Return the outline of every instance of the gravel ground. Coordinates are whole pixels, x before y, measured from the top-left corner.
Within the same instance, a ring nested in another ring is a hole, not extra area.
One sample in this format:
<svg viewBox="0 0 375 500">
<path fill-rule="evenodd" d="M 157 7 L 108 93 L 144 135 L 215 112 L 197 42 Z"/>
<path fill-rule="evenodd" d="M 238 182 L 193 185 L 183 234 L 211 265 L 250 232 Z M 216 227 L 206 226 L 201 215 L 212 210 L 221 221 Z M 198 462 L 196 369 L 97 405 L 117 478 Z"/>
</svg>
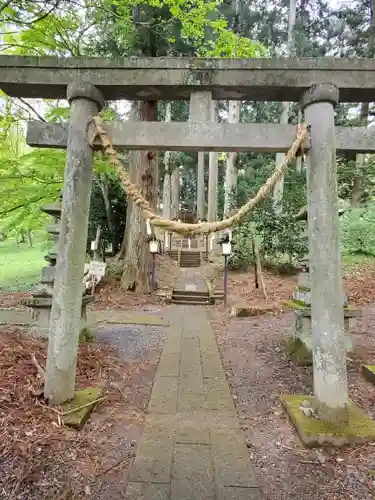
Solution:
<svg viewBox="0 0 375 500">
<path fill-rule="evenodd" d="M 242 427 L 247 434 L 250 456 L 261 484 L 263 500 L 288 500 L 293 499 L 314 500 L 375 500 L 375 465 L 374 444 L 351 446 L 339 449 L 309 450 L 303 447 L 281 407 L 279 399 L 279 393 L 312 394 L 312 367 L 298 367 L 291 362 L 283 350 L 283 341 L 287 338 L 291 328 L 292 315 L 289 313 L 252 318 L 228 318 L 227 312 L 210 309 L 211 316 L 224 366 L 238 410 Z M 363 319 L 352 322 L 352 338 L 355 349 L 348 364 L 350 397 L 375 419 L 375 388 L 365 381 L 360 373 L 361 360 L 374 363 L 375 359 L 375 308 L 366 308 Z"/>
<path fill-rule="evenodd" d="M 167 328 L 163 327 L 139 325 L 127 325 L 106 324 L 99 325 L 92 329 L 92 332 L 96 341 L 107 344 L 115 348 L 120 359 L 127 362 L 145 359 L 154 352 L 165 338 L 167 333 Z"/>
</svg>

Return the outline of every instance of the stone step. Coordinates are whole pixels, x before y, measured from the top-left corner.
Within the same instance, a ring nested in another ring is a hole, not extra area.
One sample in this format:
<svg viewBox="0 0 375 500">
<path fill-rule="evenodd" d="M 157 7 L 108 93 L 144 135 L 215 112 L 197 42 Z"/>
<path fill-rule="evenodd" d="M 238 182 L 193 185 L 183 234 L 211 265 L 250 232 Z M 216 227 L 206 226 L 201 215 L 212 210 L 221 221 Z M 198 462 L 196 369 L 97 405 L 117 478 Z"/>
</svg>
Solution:
<svg viewBox="0 0 375 500">
<path fill-rule="evenodd" d="M 209 299 L 208 295 L 206 296 L 183 295 L 172 295 L 172 301 L 195 302 L 208 303 Z"/>
<path fill-rule="evenodd" d="M 208 292 L 204 291 L 194 290 L 188 290 L 174 289 L 173 291 L 173 295 L 178 296 L 192 295 L 198 297 L 208 297 Z"/>
<path fill-rule="evenodd" d="M 187 301 L 183 299 L 173 299 L 173 297 L 171 303 L 178 305 L 209 305 L 209 301 Z"/>
</svg>

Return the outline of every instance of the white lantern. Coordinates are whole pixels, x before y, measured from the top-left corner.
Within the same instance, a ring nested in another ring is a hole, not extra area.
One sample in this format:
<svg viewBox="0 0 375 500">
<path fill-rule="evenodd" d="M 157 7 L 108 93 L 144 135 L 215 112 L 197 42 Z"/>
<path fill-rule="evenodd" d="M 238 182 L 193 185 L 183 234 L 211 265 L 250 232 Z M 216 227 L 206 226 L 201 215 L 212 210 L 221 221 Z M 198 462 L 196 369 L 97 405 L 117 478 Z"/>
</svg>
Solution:
<svg viewBox="0 0 375 500">
<path fill-rule="evenodd" d="M 225 256 L 230 256 L 231 252 L 231 243 L 229 242 L 222 242 L 221 245 L 222 255 Z"/>
<path fill-rule="evenodd" d="M 150 240 L 149 243 L 149 250 L 151 254 L 158 254 L 159 252 L 159 244 L 158 240 Z"/>
</svg>

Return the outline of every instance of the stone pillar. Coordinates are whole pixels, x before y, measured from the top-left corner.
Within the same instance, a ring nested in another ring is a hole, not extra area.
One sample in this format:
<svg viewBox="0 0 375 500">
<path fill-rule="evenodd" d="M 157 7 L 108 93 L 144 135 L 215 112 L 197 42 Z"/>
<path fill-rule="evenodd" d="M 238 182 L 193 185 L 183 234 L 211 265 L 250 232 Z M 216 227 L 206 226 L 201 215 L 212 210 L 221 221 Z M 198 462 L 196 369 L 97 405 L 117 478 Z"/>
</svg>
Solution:
<svg viewBox="0 0 375 500">
<path fill-rule="evenodd" d="M 308 200 L 308 230 L 311 285 L 311 302 L 313 353 L 314 393 L 317 412 L 323 420 L 335 422 L 346 421 L 348 417 L 348 386 L 347 379 L 342 290 L 337 181 L 334 116 L 334 107 L 338 101 L 339 93 L 337 88 L 330 84 L 319 84 L 311 87 L 303 96 L 302 107 L 305 113 L 305 123 L 310 126 L 311 144 L 309 152 L 309 164 L 307 172 Z"/>
<path fill-rule="evenodd" d="M 89 144 L 88 123 L 103 105 L 103 98 L 100 91 L 89 83 L 75 82 L 68 87 L 67 98 L 71 105 L 64 186 L 61 220 L 52 306 L 44 396 L 51 404 L 60 404 L 74 397 L 77 353 L 81 321 L 82 287 L 86 249 L 88 222 L 93 165 L 93 152 Z"/>
<path fill-rule="evenodd" d="M 211 92 L 203 91 L 205 92 L 193 92 L 190 97 L 189 116 L 189 122 L 194 126 L 199 126 L 199 122 L 209 122 L 212 118 L 212 96 Z M 204 168 L 204 152 L 198 152 L 197 179 L 197 215 L 198 219 L 203 220 L 205 217 L 205 191 Z"/>
<path fill-rule="evenodd" d="M 209 222 L 216 221 L 217 217 L 217 204 L 218 182 L 218 156 L 216 152 L 209 152 L 209 171 L 208 194 L 208 212 L 207 217 Z M 218 120 L 218 101 L 212 101 L 212 121 L 215 122 Z"/>
</svg>

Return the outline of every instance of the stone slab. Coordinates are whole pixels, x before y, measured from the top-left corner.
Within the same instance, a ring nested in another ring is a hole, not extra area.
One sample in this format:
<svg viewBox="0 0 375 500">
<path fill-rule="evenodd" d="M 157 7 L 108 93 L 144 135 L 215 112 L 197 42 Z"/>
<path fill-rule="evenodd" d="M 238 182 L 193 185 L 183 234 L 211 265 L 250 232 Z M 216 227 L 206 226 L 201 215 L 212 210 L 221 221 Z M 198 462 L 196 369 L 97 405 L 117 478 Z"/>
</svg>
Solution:
<svg viewBox="0 0 375 500">
<path fill-rule="evenodd" d="M 168 326 L 169 322 L 164 318 L 160 316 L 149 314 L 135 314 L 121 311 L 111 310 L 97 310 L 93 311 L 88 311 L 87 315 L 88 321 L 88 325 L 91 326 L 101 323 L 120 324 L 131 324 L 155 326 Z"/>
<path fill-rule="evenodd" d="M 154 384 L 148 408 L 148 412 L 167 413 L 174 413 L 177 409 L 177 401 L 178 381 L 178 377 L 163 377 L 157 374 Z"/>
<path fill-rule="evenodd" d="M 208 378 L 204 380 L 206 395 L 205 409 L 214 410 L 220 410 L 231 411 L 235 409 L 234 403 L 230 391 L 228 384 L 225 378 L 219 377 L 221 378 Z"/>
<path fill-rule="evenodd" d="M 375 365 L 362 365 L 362 373 L 365 379 L 373 384 L 375 384 Z"/>
<path fill-rule="evenodd" d="M 247 488 L 241 487 L 240 488 L 236 487 L 219 487 L 217 491 L 218 495 L 217 496 L 218 500 L 261 500 L 261 496 L 260 489 L 256 487 Z"/>
<path fill-rule="evenodd" d="M 178 377 L 180 369 L 180 353 L 171 353 L 165 354 L 164 351 L 159 361 L 158 370 L 158 375 L 162 377 Z"/>
<path fill-rule="evenodd" d="M 170 483 L 173 454 L 173 450 L 175 435 L 174 436 L 175 426 L 168 426 L 168 419 L 155 419 L 148 416 L 146 420 L 146 424 L 140 441 L 137 448 L 136 456 L 130 476 L 129 480 L 132 482 L 142 482 L 149 483 L 166 484 Z"/>
<path fill-rule="evenodd" d="M 340 101 L 345 102 L 375 102 L 375 90 L 373 85 L 375 69 L 375 62 L 371 59 L 304 58 L 298 59 L 277 58 L 239 59 L 215 59 L 169 57 L 153 58 L 101 58 L 71 57 L 67 58 L 1 55 L 0 60 L 0 88 L 11 97 L 62 99 L 66 98 L 66 88 L 74 79 L 97 84 L 106 100 L 126 99 L 133 100 L 188 100 L 192 91 L 212 91 L 212 99 L 217 100 L 282 101 L 299 101 L 303 92 L 309 89 L 312 84 L 331 82 L 340 89 Z"/>
<path fill-rule="evenodd" d="M 203 375 L 204 378 L 216 378 L 221 380 L 223 384 L 226 384 L 225 372 L 224 371 L 220 358 L 216 353 L 212 354 L 202 351 L 201 352 L 202 365 Z"/>
<path fill-rule="evenodd" d="M 30 311 L 26 310 L 18 309 L 10 309 L 0 309 L 0 325 L 28 326 L 33 323 L 33 319 Z"/>
<path fill-rule="evenodd" d="M 349 419 L 348 423 L 333 425 L 318 419 L 312 416 L 307 416 L 300 410 L 300 406 L 307 400 L 312 408 L 314 404 L 314 398 L 311 396 L 281 394 L 281 402 L 291 422 L 295 428 L 302 442 L 308 447 L 333 446 L 342 446 L 352 443 L 361 443 L 369 441 L 375 441 L 375 421 L 370 418 L 367 414 L 351 401 L 349 403 Z"/>
<path fill-rule="evenodd" d="M 93 411 L 97 403 L 95 402 L 103 395 L 103 389 L 99 387 L 89 387 L 75 391 L 74 399 L 60 406 L 63 413 L 76 409 L 77 407 L 77 411 L 72 412 L 62 417 L 63 423 L 78 430 L 81 430 Z M 87 406 L 81 407 L 89 403 L 92 403 Z"/>
<path fill-rule="evenodd" d="M 168 500 L 229 500 L 258 499 L 258 491 L 243 432 L 240 428 L 234 404 L 224 372 L 213 333 L 205 311 L 200 308 L 194 308 L 193 315 L 173 305 L 168 316 L 171 325 L 160 360 L 146 418 L 144 430 L 130 477 L 131 484 L 129 500 L 148 498 L 146 485 L 157 487 L 155 495 L 167 495 Z"/>
<path fill-rule="evenodd" d="M 210 447 L 203 445 L 181 444 L 176 444 L 174 451 L 171 491 L 171 500 L 196 500 L 200 499 L 211 500 L 215 500 L 214 477 Z"/>
<path fill-rule="evenodd" d="M 240 430 L 226 428 L 220 429 L 215 428 L 211 431 L 212 449 L 216 483 L 220 486 L 224 487 L 258 487 L 253 468 L 250 463 L 248 451 L 245 442 L 244 433 Z"/>
<path fill-rule="evenodd" d="M 150 484 L 132 482 L 128 483 L 126 492 L 125 496 L 125 500 L 170 500 L 170 484 Z"/>
</svg>

